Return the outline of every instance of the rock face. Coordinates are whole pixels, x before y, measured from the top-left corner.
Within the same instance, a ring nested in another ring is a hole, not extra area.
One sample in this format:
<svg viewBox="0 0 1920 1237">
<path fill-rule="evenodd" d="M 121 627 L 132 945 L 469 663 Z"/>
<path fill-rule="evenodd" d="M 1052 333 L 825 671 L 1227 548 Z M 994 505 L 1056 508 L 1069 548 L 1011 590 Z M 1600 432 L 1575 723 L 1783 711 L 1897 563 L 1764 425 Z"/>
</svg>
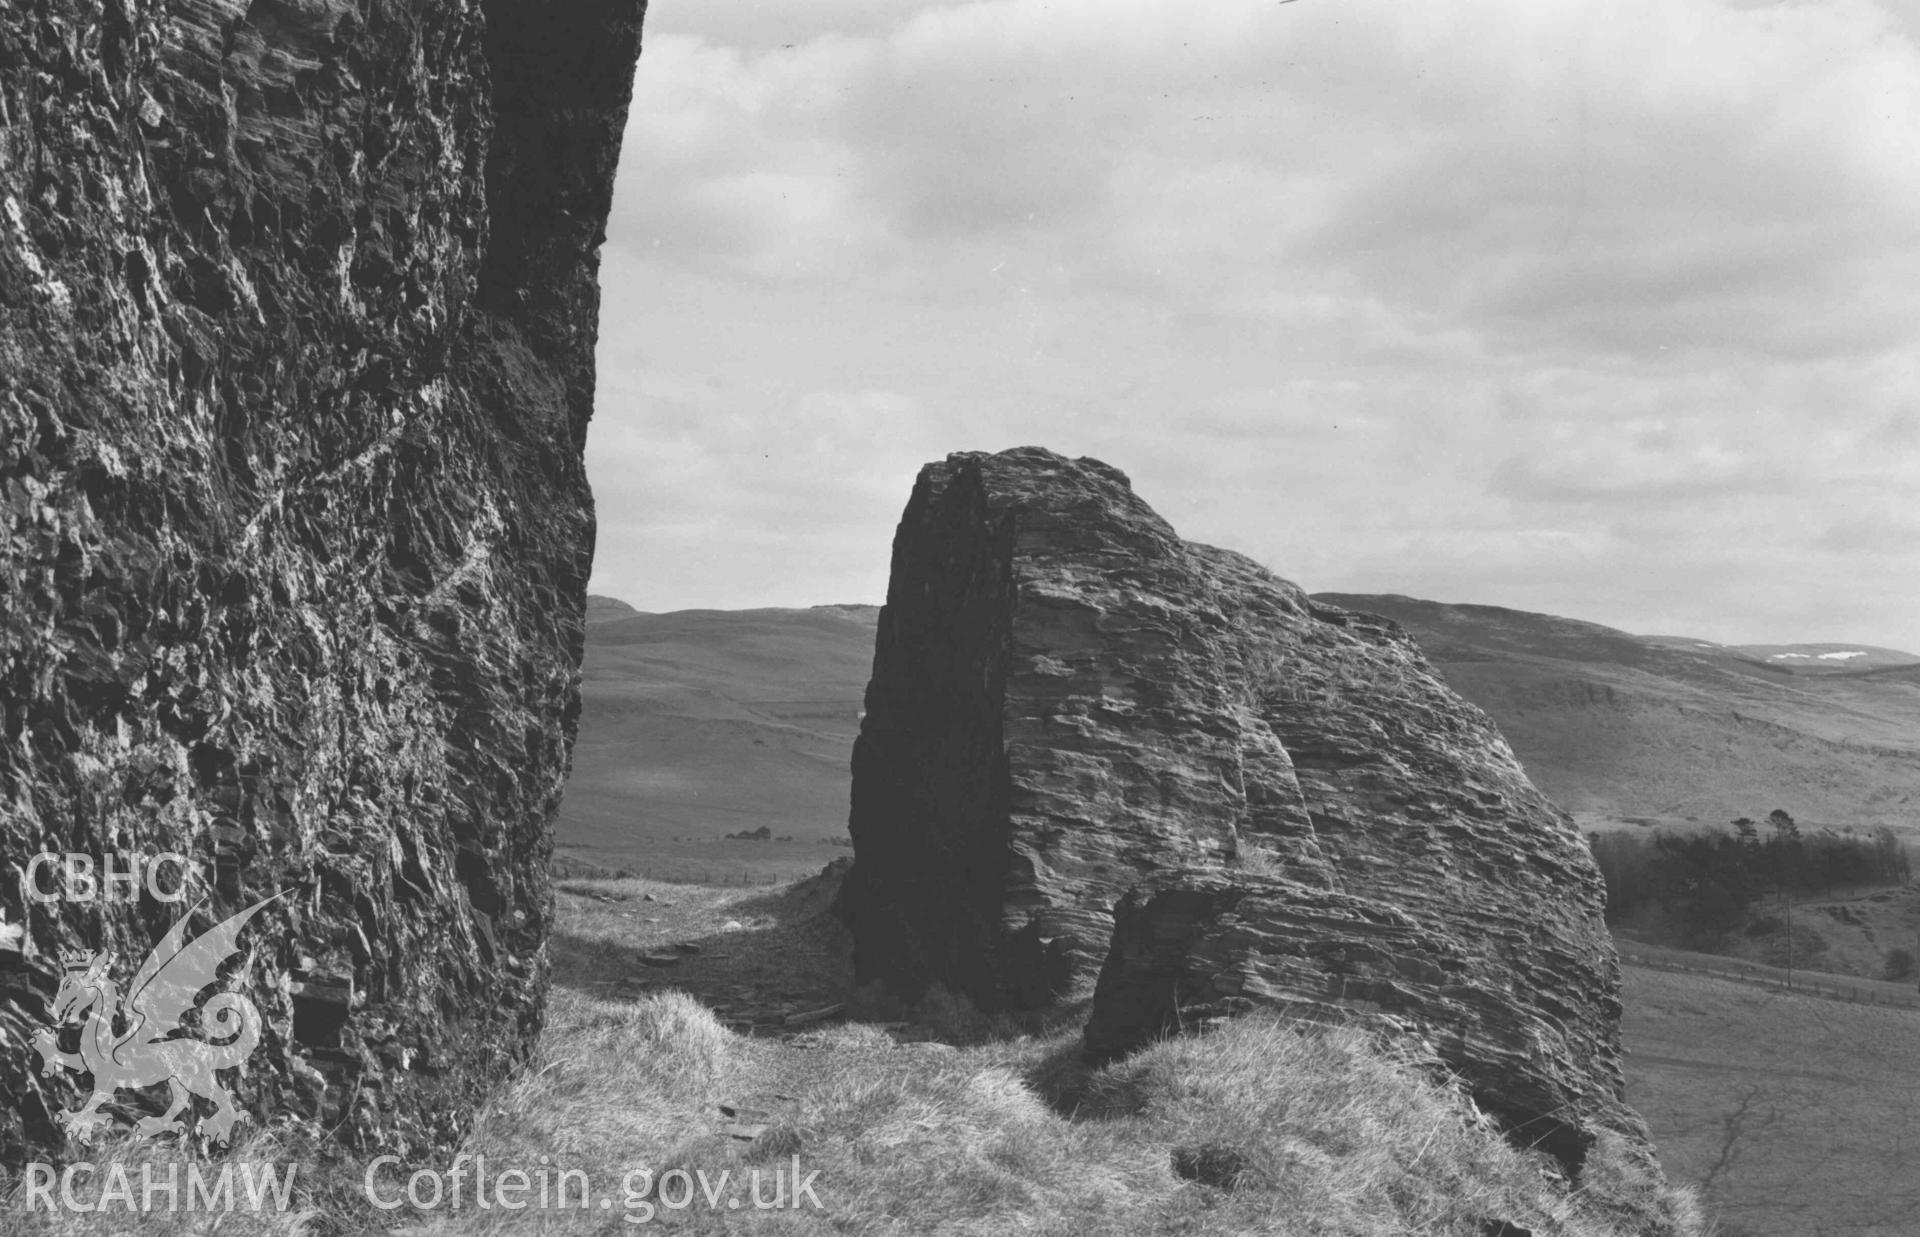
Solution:
<svg viewBox="0 0 1920 1237">
<path fill-rule="evenodd" d="M 278 890 L 239 943 L 253 962 L 231 981 L 262 1013 L 261 1041 L 235 1091 L 254 1116 L 304 1116 L 365 1146 L 420 1152 L 457 1135 L 463 1108 L 523 1053 L 541 1023 L 551 898 L 544 866 L 573 734 L 593 512 L 580 458 L 592 403 L 597 259 L 638 48 L 644 0 L 185 0 L 163 5 L 41 0 L 0 15 L 0 545 L 0 855 L 16 870 L 42 851 L 120 862 L 174 850 L 194 861 L 188 901 L 28 899 L 10 875 L 0 889 L 0 1161 L 60 1148 L 77 1076 L 28 1070 L 67 949 L 114 950 L 120 982 L 186 907 L 205 897 L 194 932 Z"/>
<path fill-rule="evenodd" d="M 1177 1028 L 1263 1004 L 1318 1016 L 1366 1016 L 1422 1034 L 1518 1138 L 1543 1141 L 1571 1168 L 1603 1129 L 1645 1148 L 1645 1129 L 1620 1101 L 1618 968 L 1602 919 L 1602 885 L 1578 832 L 1530 783 L 1492 723 L 1438 682 L 1416 646 L 1389 622 L 1320 605 L 1244 556 L 1181 541 L 1110 466 L 1025 448 L 995 455 L 961 454 L 923 469 L 899 528 L 854 770 L 851 824 L 857 860 L 841 902 L 855 935 L 858 976 L 913 994 L 938 981 L 988 1006 L 1027 1006 L 1084 993 L 1098 975 L 1086 1041 L 1092 1055 L 1109 1058 Z"/>
<path fill-rule="evenodd" d="M 1314 1022 L 1359 1021 L 1423 1037 L 1479 1104 L 1523 1145 L 1541 1148 L 1576 1172 L 1604 1130 L 1645 1138 L 1640 1122 L 1620 1105 L 1619 1053 L 1614 1021 L 1581 957 L 1553 947 L 1492 952 L 1458 925 L 1408 911 L 1385 896 L 1356 896 L 1241 872 L 1190 871 L 1151 878 L 1127 893 L 1116 910 L 1116 929 L 1084 1038 L 1091 1057 L 1108 1060 L 1164 1035 L 1265 1006 Z"/>
<path fill-rule="evenodd" d="M 1092 979 L 1106 953 L 1113 902 L 1144 875 L 1189 863 L 1226 864 L 1243 845 L 1268 847 L 1305 878 L 1331 885 L 1334 871 L 1316 841 L 1288 754 L 1269 730 L 1238 724 L 1255 670 L 1240 661 L 1238 632 L 1306 613 L 1299 590 L 1275 579 L 1247 592 L 1223 591 L 1214 564 L 1255 579 L 1255 565 L 1184 543 L 1105 465 L 1028 448 L 995 456 L 960 454 L 922 471 L 896 536 L 888 601 L 881 614 L 864 720 L 854 751 L 850 827 L 858 859 L 843 902 L 856 922 L 858 971 L 909 993 L 937 981 L 991 1006 L 1040 1004 Z"/>
</svg>

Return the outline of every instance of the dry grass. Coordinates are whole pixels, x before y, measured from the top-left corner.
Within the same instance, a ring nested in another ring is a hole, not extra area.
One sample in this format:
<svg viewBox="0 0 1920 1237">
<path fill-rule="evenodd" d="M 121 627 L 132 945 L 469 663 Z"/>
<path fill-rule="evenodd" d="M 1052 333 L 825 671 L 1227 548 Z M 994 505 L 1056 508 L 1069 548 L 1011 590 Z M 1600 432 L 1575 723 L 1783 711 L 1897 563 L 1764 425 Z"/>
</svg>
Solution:
<svg viewBox="0 0 1920 1237">
<path fill-rule="evenodd" d="M 1572 1237 L 1612 1237 L 1602 1202 L 1559 1181 L 1545 1160 L 1509 1147 L 1456 1092 L 1435 1084 L 1426 1065 L 1349 1032 L 1311 1030 L 1253 1017 L 1202 1038 L 1167 1042 L 1098 1071 L 1080 1064 L 1077 1026 L 981 1017 L 962 1001 L 937 996 L 906 1027 L 848 1023 L 770 1038 L 734 1034 L 687 991 L 610 992 L 592 968 L 626 966 L 628 950 L 659 949 L 668 939 L 728 942 L 689 957 L 691 987 L 725 990 L 773 982 L 844 995 L 845 973 L 819 943 L 820 924 L 782 922 L 782 898 L 678 888 L 662 916 L 633 913 L 647 885 L 623 881 L 562 896 L 562 928 L 568 949 L 537 1055 L 494 1094 L 464 1147 L 470 1174 L 484 1156 L 487 1173 L 580 1171 L 591 1184 L 591 1207 L 516 1211 L 473 1207 L 469 1182 L 461 1210 L 376 1210 L 361 1195 L 358 1165 L 322 1165 L 309 1148 L 263 1141 L 241 1155 L 302 1162 L 299 1206 L 286 1215 L 112 1217 L 24 1214 L 17 1194 L 0 1226 L 33 1237 L 102 1232 L 274 1234 L 399 1231 L 427 1235 L 632 1232 L 641 1216 L 681 1233 L 1040 1234 L 1081 1237 L 1147 1233 L 1479 1236 L 1489 1220 Z M 721 1204 L 670 1209 L 653 1185 L 671 1168 L 702 1174 Z M 820 1205 L 755 1210 L 752 1174 L 768 1198 L 776 1171 L 789 1198 L 796 1161 Z M 1211 1169 L 1219 1186 L 1182 1179 L 1175 1160 Z M 397 1198 L 404 1175 L 383 1176 L 381 1190 Z M 1593 1179 L 1628 1170 L 1602 1162 Z"/>
<path fill-rule="evenodd" d="M 995 1234 L 1011 1230 L 1093 1237 L 1146 1232 L 1477 1235 L 1491 1218 L 1570 1237 L 1600 1237 L 1617 1231 L 1551 1177 L 1543 1161 L 1510 1148 L 1454 1092 L 1432 1085 L 1421 1068 L 1352 1033 L 1306 1031 L 1251 1018 L 1205 1039 L 1168 1042 L 1102 1071 L 1079 1068 L 1077 1034 L 991 1041 L 969 1048 L 899 1039 L 868 1024 L 838 1025 L 782 1041 L 735 1038 L 679 994 L 660 994 L 625 1007 L 563 994 L 542 1058 L 507 1088 L 468 1148 L 496 1163 L 532 1163 L 540 1154 L 610 1184 L 636 1168 L 681 1168 L 731 1182 L 798 1162 L 816 1178 L 821 1208 L 773 1212 L 679 1211 L 676 1232 L 726 1231 Z M 1175 1148 L 1207 1144 L 1232 1149 L 1249 1165 L 1235 1189 L 1184 1182 L 1173 1170 Z M 731 1099 L 767 1111 L 769 1129 L 751 1144 L 725 1137 L 718 1105 Z M 440 1218 L 423 1232 L 488 1234 L 525 1231 L 521 1223 L 471 1214 Z M 608 1229 L 607 1216 L 573 1211 L 549 1215 L 557 1232 Z"/>
</svg>

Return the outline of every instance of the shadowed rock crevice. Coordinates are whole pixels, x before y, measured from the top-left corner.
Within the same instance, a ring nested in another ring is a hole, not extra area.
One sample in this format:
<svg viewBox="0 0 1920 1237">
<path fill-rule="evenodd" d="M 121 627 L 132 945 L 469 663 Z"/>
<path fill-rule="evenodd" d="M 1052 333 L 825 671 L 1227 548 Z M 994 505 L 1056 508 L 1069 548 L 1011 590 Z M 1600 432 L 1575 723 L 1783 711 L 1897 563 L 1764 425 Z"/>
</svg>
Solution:
<svg viewBox="0 0 1920 1237">
<path fill-rule="evenodd" d="M 993 518 L 978 477 L 921 477 L 893 553 L 895 587 L 881 616 L 864 723 L 853 752 L 852 833 L 874 862 L 851 877 L 857 884 L 867 872 L 887 872 L 890 881 L 870 909 L 874 929 L 862 954 L 863 976 L 915 976 L 915 996 L 930 981 L 972 993 L 991 987 L 1006 973 L 1021 987 L 1037 983 L 1033 945 L 996 934 L 1009 847 L 1006 760 L 999 705 L 1005 690 L 1012 636 L 1011 522 Z M 904 822 L 900 829 L 873 829 L 874 821 Z M 844 896 L 859 900 L 867 895 L 857 888 Z"/>
<path fill-rule="evenodd" d="M 44 849 L 100 856 L 183 851 L 199 864 L 197 930 L 274 890 L 288 891 L 247 929 L 247 991 L 266 1023 L 238 1095 L 255 1117 L 301 1116 L 365 1146 L 420 1153 L 456 1138 L 471 1103 L 526 1049 L 540 1025 L 551 898 L 544 866 L 573 734 L 593 515 L 580 455 L 592 399 L 597 256 L 638 48 L 643 3 L 438 0 L 409 5 L 324 0 L 116 7 L 52 0 L 0 19 L 0 664 L 0 851 L 13 863 Z M 60 1146 L 53 1115 L 74 1106 L 74 1076 L 40 1077 L 26 1068 L 66 948 L 111 949 L 130 970 L 184 908 L 154 902 L 25 904 L 11 878 L 0 881 L 0 915 L 28 932 L 0 957 L 0 1161 Z"/>
</svg>

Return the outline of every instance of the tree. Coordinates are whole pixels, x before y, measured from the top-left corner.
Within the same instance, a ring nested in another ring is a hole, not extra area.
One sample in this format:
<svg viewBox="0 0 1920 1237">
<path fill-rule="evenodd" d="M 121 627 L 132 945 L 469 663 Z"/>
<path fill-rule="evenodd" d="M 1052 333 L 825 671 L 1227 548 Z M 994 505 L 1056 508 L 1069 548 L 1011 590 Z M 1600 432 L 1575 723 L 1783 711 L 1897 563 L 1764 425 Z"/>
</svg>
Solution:
<svg viewBox="0 0 1920 1237">
<path fill-rule="evenodd" d="M 1664 872 L 1655 862 L 1649 846 L 1642 838 L 1625 832 L 1594 833 L 1588 835 L 1590 848 L 1605 882 L 1607 894 L 1606 915 L 1610 923 L 1616 923 L 1635 910 L 1661 898 Z"/>
<path fill-rule="evenodd" d="M 1798 828 L 1791 815 L 1783 809 L 1776 808 L 1769 813 L 1766 819 L 1773 833 L 1766 844 L 1770 869 L 1777 889 L 1785 900 L 1789 891 L 1799 887 L 1804 881 L 1802 845 Z"/>
<path fill-rule="evenodd" d="M 1911 862 L 1907 851 L 1891 828 L 1883 826 L 1875 831 L 1872 844 L 1876 874 L 1880 879 L 1889 883 L 1907 883 L 1911 877 Z"/>
<path fill-rule="evenodd" d="M 1759 892 L 1747 861 L 1748 855 L 1733 836 L 1722 833 L 1704 832 L 1682 835 L 1657 833 L 1652 841 L 1662 879 L 1661 902 L 1677 913 L 1690 939 L 1698 941 L 1712 940 L 1731 931 L 1746 919 L 1748 908 Z"/>
</svg>

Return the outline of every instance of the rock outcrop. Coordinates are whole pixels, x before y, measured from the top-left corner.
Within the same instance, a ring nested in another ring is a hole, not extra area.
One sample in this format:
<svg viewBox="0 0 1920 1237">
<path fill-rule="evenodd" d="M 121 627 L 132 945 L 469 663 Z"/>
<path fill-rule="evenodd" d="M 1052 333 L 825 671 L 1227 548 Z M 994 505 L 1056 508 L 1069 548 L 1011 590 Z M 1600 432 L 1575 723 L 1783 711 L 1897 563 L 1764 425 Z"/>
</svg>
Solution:
<svg viewBox="0 0 1920 1237">
<path fill-rule="evenodd" d="M 15 872 L 43 851 L 121 863 L 173 850 L 193 861 L 189 901 L 28 899 L 10 872 L 0 891 L 0 1162 L 60 1150 L 59 1113 L 77 1106 L 74 1074 L 39 1075 L 28 1041 L 47 1025 L 64 949 L 113 950 L 120 982 L 185 908 L 204 898 L 193 931 L 278 890 L 239 942 L 252 961 L 229 981 L 256 1003 L 265 1026 L 236 1093 L 254 1116 L 301 1116 L 361 1145 L 409 1153 L 447 1144 L 473 1100 L 525 1051 L 541 1022 L 551 898 L 544 867 L 572 741 L 593 518 L 581 457 L 593 393 L 598 253 L 635 65 L 644 0 L 187 0 L 161 5 L 39 0 L 0 17 L 0 855 Z"/>
<path fill-rule="evenodd" d="M 1441 685 L 1414 644 L 1389 621 L 1322 606 L 1243 555 L 1183 542 L 1108 465 L 1029 449 L 955 455 L 922 471 L 899 528 L 854 770 L 851 825 L 857 860 L 841 901 L 855 938 L 857 975 L 912 995 L 937 982 L 990 1007 L 1030 1006 L 1095 990 L 1085 1041 L 1094 1057 L 1113 1057 L 1166 1032 L 1264 1004 L 1321 1017 L 1368 1017 L 1424 1038 L 1517 1138 L 1547 1146 L 1572 1168 L 1608 1129 L 1644 1150 L 1645 1129 L 1620 1100 L 1618 968 L 1602 918 L 1603 888 L 1579 832 L 1531 784 L 1488 718 Z"/>
<path fill-rule="evenodd" d="M 1084 1037 L 1090 1056 L 1105 1061 L 1175 1031 L 1201 1030 L 1222 1018 L 1264 1007 L 1315 1023 L 1358 1022 L 1419 1037 L 1517 1142 L 1546 1151 L 1575 1172 L 1606 1130 L 1643 1141 L 1645 1129 L 1622 1105 L 1616 1023 L 1583 960 L 1556 941 L 1491 954 L 1473 932 L 1404 909 L 1388 897 L 1335 892 L 1244 872 L 1187 871 L 1149 879 L 1129 892 L 1116 909 L 1116 929 Z M 1468 907 L 1460 918 L 1486 917 Z"/>
</svg>

